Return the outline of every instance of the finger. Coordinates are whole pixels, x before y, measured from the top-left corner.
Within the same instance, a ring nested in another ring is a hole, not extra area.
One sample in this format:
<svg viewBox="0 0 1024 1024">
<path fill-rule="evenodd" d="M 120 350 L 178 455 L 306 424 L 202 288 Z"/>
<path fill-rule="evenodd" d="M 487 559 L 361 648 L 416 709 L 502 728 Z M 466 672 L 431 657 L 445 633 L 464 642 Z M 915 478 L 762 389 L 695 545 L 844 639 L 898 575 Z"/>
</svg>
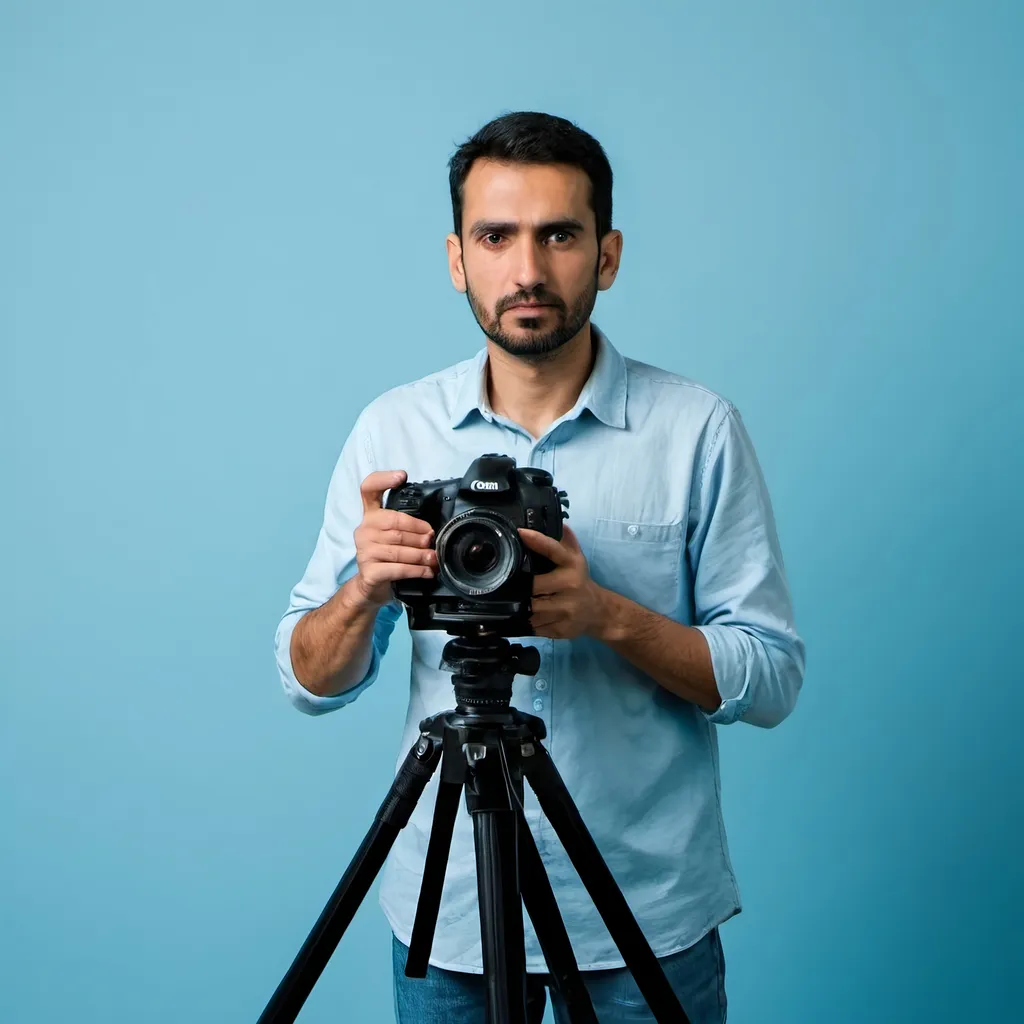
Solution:
<svg viewBox="0 0 1024 1024">
<path fill-rule="evenodd" d="M 388 544 L 408 547 L 425 548 L 431 547 L 433 542 L 433 533 L 420 530 L 409 530 L 398 528 L 386 528 L 384 529 L 374 529 L 370 539 L 371 543 Z M 424 525 L 422 521 L 416 521 Z"/>
<path fill-rule="evenodd" d="M 434 578 L 435 572 L 430 566 L 416 565 L 405 563 L 372 562 L 364 568 L 360 566 L 360 573 L 370 587 L 375 586 L 383 582 L 403 579 L 426 578 Z"/>
<path fill-rule="evenodd" d="M 381 563 L 399 563 L 425 565 L 432 566 L 436 564 L 436 552 L 432 549 L 425 549 L 417 547 L 409 547 L 393 544 L 371 543 L 366 548 L 366 560 Z"/>
<path fill-rule="evenodd" d="M 519 533 L 528 548 L 548 558 L 556 565 L 567 566 L 572 563 L 572 553 L 558 541 L 540 532 L 519 527 Z"/>
<path fill-rule="evenodd" d="M 434 547 L 434 533 L 427 523 L 407 516 L 405 521 L 393 517 L 405 514 L 378 509 L 375 514 L 370 512 L 353 533 L 357 554 L 360 555 L 374 545 L 406 547 L 432 551 Z M 397 525 L 380 527 L 380 523 Z"/>
<path fill-rule="evenodd" d="M 400 486 L 406 481 L 408 474 L 404 471 L 376 471 L 368 475 L 362 482 L 360 486 L 360 492 L 365 513 L 381 507 L 383 495 L 389 489 Z"/>
<path fill-rule="evenodd" d="M 546 573 L 537 574 L 533 577 L 532 588 L 532 596 L 542 596 L 556 594 L 567 586 L 571 578 L 568 569 L 560 567 Z"/>
<path fill-rule="evenodd" d="M 404 512 L 393 509 L 385 509 L 377 507 L 367 511 L 364 516 L 364 523 L 376 531 L 389 531 L 396 530 L 405 531 L 419 535 L 433 535 L 433 529 L 429 522 Z"/>
<path fill-rule="evenodd" d="M 536 631 L 549 630 L 553 627 L 557 626 L 562 616 L 543 614 L 531 616 L 530 623 L 531 627 Z"/>
</svg>

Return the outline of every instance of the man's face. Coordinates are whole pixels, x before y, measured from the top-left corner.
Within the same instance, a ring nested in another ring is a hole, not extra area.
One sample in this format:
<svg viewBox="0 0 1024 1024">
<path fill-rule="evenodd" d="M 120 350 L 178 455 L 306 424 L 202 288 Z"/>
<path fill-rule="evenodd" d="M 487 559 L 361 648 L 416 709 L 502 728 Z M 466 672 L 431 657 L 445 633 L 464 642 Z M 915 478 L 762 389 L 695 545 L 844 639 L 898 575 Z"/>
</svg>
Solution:
<svg viewBox="0 0 1024 1024">
<path fill-rule="evenodd" d="M 610 231 L 599 248 L 594 214 L 589 205 L 590 182 L 584 170 L 562 165 L 522 165 L 477 159 L 472 166 L 463 185 L 462 235 L 448 235 L 449 265 L 454 287 L 466 293 L 474 316 L 487 337 L 507 352 L 533 361 L 544 357 L 575 337 L 589 320 L 598 291 L 609 287 L 617 271 L 622 234 Z"/>
</svg>

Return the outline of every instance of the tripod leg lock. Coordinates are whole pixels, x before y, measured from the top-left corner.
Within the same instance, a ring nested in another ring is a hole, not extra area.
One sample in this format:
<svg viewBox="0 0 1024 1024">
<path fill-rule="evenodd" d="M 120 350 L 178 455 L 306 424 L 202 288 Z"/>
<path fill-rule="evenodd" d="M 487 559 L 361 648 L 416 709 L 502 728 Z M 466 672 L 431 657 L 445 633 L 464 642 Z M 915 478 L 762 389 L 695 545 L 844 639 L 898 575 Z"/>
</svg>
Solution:
<svg viewBox="0 0 1024 1024">
<path fill-rule="evenodd" d="M 422 736 L 406 757 L 394 781 L 392 788 L 377 815 L 378 820 L 399 829 L 404 828 L 408 822 L 419 798 L 436 767 L 441 755 L 441 744 L 428 736 Z"/>
<path fill-rule="evenodd" d="M 477 743 L 467 742 L 462 744 L 462 750 L 468 764 L 471 765 L 485 758 L 487 754 L 487 746 L 483 743 Z"/>
</svg>

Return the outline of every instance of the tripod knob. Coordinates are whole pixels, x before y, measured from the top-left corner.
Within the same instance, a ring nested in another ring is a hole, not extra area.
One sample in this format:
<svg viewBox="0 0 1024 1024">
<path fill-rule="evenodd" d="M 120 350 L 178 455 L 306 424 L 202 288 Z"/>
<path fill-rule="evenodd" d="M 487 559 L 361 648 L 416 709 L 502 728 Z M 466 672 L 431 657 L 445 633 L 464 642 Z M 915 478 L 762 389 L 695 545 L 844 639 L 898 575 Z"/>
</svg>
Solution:
<svg viewBox="0 0 1024 1024">
<path fill-rule="evenodd" d="M 516 674 L 535 675 L 540 667 L 540 652 L 536 647 L 518 644 L 511 644 L 512 663 Z"/>
</svg>

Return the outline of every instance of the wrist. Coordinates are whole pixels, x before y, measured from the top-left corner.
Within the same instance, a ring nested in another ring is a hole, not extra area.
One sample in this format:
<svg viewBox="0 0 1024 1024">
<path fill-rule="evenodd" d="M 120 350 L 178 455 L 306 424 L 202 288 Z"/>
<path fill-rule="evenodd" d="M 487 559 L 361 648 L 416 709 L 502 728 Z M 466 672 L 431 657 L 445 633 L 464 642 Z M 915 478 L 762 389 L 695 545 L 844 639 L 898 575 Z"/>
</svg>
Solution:
<svg viewBox="0 0 1024 1024">
<path fill-rule="evenodd" d="M 622 632 L 621 621 L 621 599 L 619 595 L 591 581 L 595 612 L 593 619 L 586 633 L 595 639 L 607 644 L 611 643 L 620 638 Z"/>
<path fill-rule="evenodd" d="M 344 584 L 339 592 L 339 598 L 346 609 L 355 615 L 375 616 L 386 601 L 382 602 L 375 599 L 372 595 L 367 593 L 359 574 L 351 578 Z"/>
</svg>

